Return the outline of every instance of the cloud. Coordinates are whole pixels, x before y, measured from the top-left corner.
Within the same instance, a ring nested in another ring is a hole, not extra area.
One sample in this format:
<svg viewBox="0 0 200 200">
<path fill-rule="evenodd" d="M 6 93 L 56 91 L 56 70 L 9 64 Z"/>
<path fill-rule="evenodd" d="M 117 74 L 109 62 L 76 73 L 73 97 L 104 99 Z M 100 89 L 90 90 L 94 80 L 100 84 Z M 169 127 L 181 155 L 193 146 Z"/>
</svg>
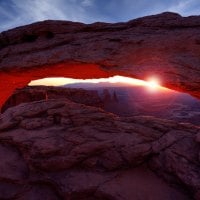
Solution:
<svg viewBox="0 0 200 200">
<path fill-rule="evenodd" d="M 0 31 L 1 31 L 18 26 L 49 19 L 62 20 L 78 21 L 86 23 L 91 23 L 97 21 L 116 22 L 123 21 L 127 21 L 131 19 L 135 18 L 167 11 L 177 12 L 184 16 L 198 14 L 200 9 L 200 1 L 198 0 L 132 0 L 10 0 L 2 1 L 0 0 L 0 24 L 1 22 Z"/>
<path fill-rule="evenodd" d="M 199 15 L 200 13 L 199 14 L 200 6 L 200 2 L 197 0 L 183 0 L 185 1 L 181 1 L 177 3 L 177 4 L 170 7 L 169 10 L 182 14 L 184 16 L 195 15 Z"/>
<path fill-rule="evenodd" d="M 82 5 L 88 7 L 88 6 L 92 6 L 94 1 L 90 0 L 84 0 L 80 3 L 82 3 Z"/>
<path fill-rule="evenodd" d="M 3 30 L 17 26 L 38 21 L 41 21 L 49 19 L 62 20 L 81 21 L 85 22 L 89 21 L 85 7 L 91 6 L 92 4 L 93 3 L 89 0 L 85 0 L 78 4 L 77 5 L 76 1 L 54 0 L 10 0 L 9 5 L 5 5 L 1 7 L 0 8 L 0 14 L 1 18 L 0 21 L 1 25 L 0 30 Z M 4 18 L 3 22 L 2 18 Z"/>
</svg>

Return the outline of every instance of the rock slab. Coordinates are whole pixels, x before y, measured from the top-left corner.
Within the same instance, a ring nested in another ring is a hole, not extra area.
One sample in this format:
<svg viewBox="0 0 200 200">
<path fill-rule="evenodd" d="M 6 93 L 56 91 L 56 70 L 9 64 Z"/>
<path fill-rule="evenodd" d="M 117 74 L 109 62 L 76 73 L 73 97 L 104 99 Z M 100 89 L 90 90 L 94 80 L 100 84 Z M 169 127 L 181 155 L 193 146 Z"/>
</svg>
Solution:
<svg viewBox="0 0 200 200">
<path fill-rule="evenodd" d="M 199 200 L 200 196 L 200 169 L 199 165 L 200 141 L 200 127 L 187 124 L 176 123 L 172 121 L 158 119 L 153 117 L 122 117 L 106 112 L 99 108 L 84 105 L 73 102 L 67 99 L 53 100 L 50 99 L 21 104 L 8 109 L 2 115 L 0 121 L 0 172 L 0 199 L 33 200 L 31 199 L 74 200 L 91 200 L 95 199 L 100 200 L 128 200 L 132 199 L 139 200 L 143 199 L 166 200 L 190 200 L 192 199 Z"/>
</svg>

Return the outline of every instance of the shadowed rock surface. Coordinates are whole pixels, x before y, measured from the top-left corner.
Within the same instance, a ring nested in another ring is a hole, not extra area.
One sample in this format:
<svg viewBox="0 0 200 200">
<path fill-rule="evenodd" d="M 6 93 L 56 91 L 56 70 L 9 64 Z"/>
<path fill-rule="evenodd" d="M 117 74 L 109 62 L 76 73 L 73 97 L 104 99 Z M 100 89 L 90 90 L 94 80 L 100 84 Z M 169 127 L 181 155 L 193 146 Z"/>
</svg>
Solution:
<svg viewBox="0 0 200 200">
<path fill-rule="evenodd" d="M 40 100 L 51 99 L 61 99 L 66 98 L 74 102 L 80 103 L 91 106 L 99 107 L 104 109 L 105 111 L 113 113 L 120 116 L 141 116 L 139 115 L 153 116 L 158 118 L 167 119 L 173 120 L 177 122 L 191 123 L 195 125 L 200 125 L 200 103 L 199 99 L 194 98 L 184 93 L 180 93 L 173 91 L 166 90 L 159 91 L 156 93 L 149 93 L 146 88 L 136 87 L 115 87 L 115 85 L 112 87 L 98 87 L 96 84 L 94 87 L 83 89 L 79 89 L 84 85 L 76 84 L 77 88 L 56 87 L 44 86 L 29 86 L 24 88 L 18 89 L 9 97 L 2 107 L 1 111 L 5 113 L 5 110 L 9 108 L 20 104 L 21 103 L 31 102 Z"/>
<path fill-rule="evenodd" d="M 70 88 L 57 87 L 45 86 L 27 86 L 27 87 L 19 89 L 16 90 L 8 99 L 2 107 L 2 112 L 9 108 L 20 104 L 21 103 L 26 103 L 40 100 L 51 99 L 61 99 L 66 98 L 75 102 L 80 103 L 91 106 L 99 107 L 103 107 L 103 102 L 99 96 L 97 91 L 93 90 L 89 90 Z"/>
<path fill-rule="evenodd" d="M 186 92 L 198 97 L 200 97 L 199 87 L 200 81 L 200 41 L 199 37 L 200 33 L 200 16 L 183 17 L 174 13 L 162 13 L 162 14 L 145 17 L 129 21 L 130 22 L 113 24 L 107 23 L 100 23 L 86 24 L 63 21 L 48 21 L 40 22 L 6 31 L 0 34 L 0 82 L 2 97 L 0 101 L 1 106 L 15 89 L 26 86 L 32 80 L 52 76 L 56 77 L 60 76 L 64 77 L 81 78 L 98 78 L 116 75 L 128 76 L 140 79 L 147 79 L 152 76 L 158 77 L 163 85 L 172 89 Z"/>
<path fill-rule="evenodd" d="M 105 200 L 128 200 L 132 199 L 137 200 L 145 199 L 164 200 L 189 200 L 194 199 L 199 200 L 200 196 L 200 172 L 199 168 L 200 136 L 200 128 L 187 124 L 179 124 L 172 121 L 162 120 L 151 117 L 120 117 L 97 108 L 75 103 L 66 99 L 58 100 L 43 100 L 30 103 L 25 103 L 8 109 L 5 113 L 1 115 L 0 126 L 0 199 L 14 199 L 18 200 L 41 199 L 54 199 L 90 200 L 94 199 Z"/>
<path fill-rule="evenodd" d="M 0 117 L 0 199 L 29 200 L 123 200 L 139 200 L 143 199 L 156 200 L 200 200 L 200 167 L 199 162 L 200 156 L 200 127 L 151 117 L 122 117 L 106 112 L 99 108 L 84 105 L 73 102 L 68 99 L 48 99 L 45 94 L 45 100 L 26 103 L 7 109 Z M 14 90 L 25 86 L 32 80 L 49 77 L 97 78 L 121 75 L 142 79 L 147 79 L 152 76 L 158 77 L 164 86 L 200 97 L 199 87 L 200 81 L 200 43 L 199 39 L 200 31 L 200 17 L 185 17 L 172 13 L 163 13 L 163 14 L 146 17 L 123 23 L 110 24 L 104 23 L 85 24 L 61 21 L 45 21 L 13 29 L 0 34 L 0 89 L 1 93 L 0 108 Z"/>
</svg>

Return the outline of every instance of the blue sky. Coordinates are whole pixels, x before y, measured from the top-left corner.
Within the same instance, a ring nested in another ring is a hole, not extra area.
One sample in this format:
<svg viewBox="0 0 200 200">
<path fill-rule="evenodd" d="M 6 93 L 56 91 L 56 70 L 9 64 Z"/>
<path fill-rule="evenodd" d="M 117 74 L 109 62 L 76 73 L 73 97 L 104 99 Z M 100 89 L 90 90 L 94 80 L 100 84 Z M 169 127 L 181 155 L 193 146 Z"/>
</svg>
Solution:
<svg viewBox="0 0 200 200">
<path fill-rule="evenodd" d="M 48 19 L 68 20 L 73 21 L 78 21 L 86 23 L 91 23 L 97 21 L 111 22 L 128 21 L 128 20 L 148 15 L 155 14 L 167 11 L 177 12 L 184 16 L 193 15 L 200 15 L 200 0 L 0 0 L 0 32 L 14 27 Z"/>
</svg>

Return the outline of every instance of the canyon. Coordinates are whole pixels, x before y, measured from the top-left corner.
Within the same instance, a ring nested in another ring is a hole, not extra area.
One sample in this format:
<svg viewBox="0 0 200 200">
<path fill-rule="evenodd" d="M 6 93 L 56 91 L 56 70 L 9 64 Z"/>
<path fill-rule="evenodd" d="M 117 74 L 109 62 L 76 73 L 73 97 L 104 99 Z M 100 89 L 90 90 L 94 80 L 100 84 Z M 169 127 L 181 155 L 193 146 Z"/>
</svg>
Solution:
<svg viewBox="0 0 200 200">
<path fill-rule="evenodd" d="M 22 103 L 25 103 L 43 100 L 54 99 L 64 99 L 66 98 L 74 102 L 90 106 L 98 107 L 108 112 L 110 112 L 123 117 L 124 116 L 128 117 L 135 116 L 152 116 L 163 119 L 169 119 L 178 122 L 190 123 L 198 126 L 200 121 L 200 101 L 196 98 L 184 93 L 177 92 L 172 90 L 159 89 L 156 91 L 152 91 L 144 86 L 137 86 L 118 83 L 113 83 L 105 82 L 103 83 L 88 83 L 84 84 L 82 83 L 68 84 L 61 87 L 45 86 L 29 86 L 18 89 L 9 97 L 2 107 L 2 112 L 5 112 L 8 108 L 16 106 Z"/>
<path fill-rule="evenodd" d="M 35 87 L 31 90 L 27 85 L 33 80 L 49 77 L 67 77 L 84 79 L 89 78 L 100 78 L 121 75 L 146 80 L 150 77 L 158 77 L 163 86 L 190 94 L 200 99 L 200 39 L 200 16 L 183 17 L 175 13 L 163 13 L 157 15 L 149 16 L 121 23 L 102 23 L 86 24 L 62 21 L 43 21 L 10 30 L 0 33 L 0 105 L 1 109 L 0 124 L 0 199 L 11 200 L 44 200 L 133 200 L 150 199 L 157 200 L 200 200 L 200 125 L 159 118 L 152 116 L 121 116 L 108 112 L 103 109 L 102 99 L 95 92 L 69 88 L 67 89 Z"/>
<path fill-rule="evenodd" d="M 89 106 L 93 106 L 102 108 L 103 106 L 103 102 L 99 96 L 97 91 L 93 90 L 87 91 L 89 90 L 70 88 L 54 87 L 40 86 L 37 86 L 33 87 L 27 87 L 19 89 L 18 89 L 10 96 L 2 107 L 2 112 L 6 111 L 8 108 L 16 106 L 22 103 L 26 103 L 31 102 L 43 100 L 54 99 L 66 99 L 66 98 L 77 103 L 81 103 Z"/>
</svg>

